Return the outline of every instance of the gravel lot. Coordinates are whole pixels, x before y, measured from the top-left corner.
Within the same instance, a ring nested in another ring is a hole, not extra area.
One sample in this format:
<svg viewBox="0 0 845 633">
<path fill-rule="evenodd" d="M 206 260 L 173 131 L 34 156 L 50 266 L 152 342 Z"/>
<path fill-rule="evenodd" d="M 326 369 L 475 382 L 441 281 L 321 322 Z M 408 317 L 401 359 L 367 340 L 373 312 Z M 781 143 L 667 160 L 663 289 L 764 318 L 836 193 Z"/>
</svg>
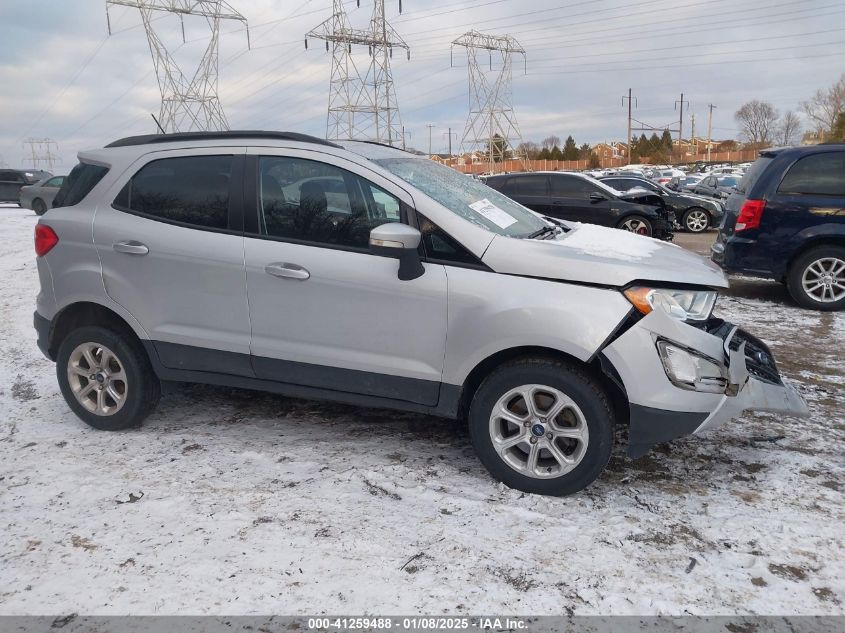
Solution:
<svg viewBox="0 0 845 633">
<path fill-rule="evenodd" d="M 738 281 L 719 303 L 717 313 L 751 330 L 771 345 L 783 372 L 808 399 L 813 416 L 803 421 L 753 414 L 710 434 L 665 445 L 637 461 L 625 459 L 620 445 L 605 475 L 584 493 L 559 500 L 526 495 L 495 485 L 476 459 L 461 425 L 428 417 L 295 400 L 248 391 L 188 385 L 169 385 L 158 410 L 140 430 L 110 434 L 91 430 L 70 413 L 58 391 L 53 367 L 38 351 L 31 322 L 37 283 L 32 242 L 33 212 L 0 206 L 0 359 L 0 614 L 56 613 L 115 614 L 361 613 L 668 614 L 842 614 L 845 589 L 843 486 L 845 482 L 844 314 L 823 314 L 796 309 L 779 285 L 757 280 Z M 679 237 L 680 244 L 705 253 L 714 233 Z"/>
</svg>

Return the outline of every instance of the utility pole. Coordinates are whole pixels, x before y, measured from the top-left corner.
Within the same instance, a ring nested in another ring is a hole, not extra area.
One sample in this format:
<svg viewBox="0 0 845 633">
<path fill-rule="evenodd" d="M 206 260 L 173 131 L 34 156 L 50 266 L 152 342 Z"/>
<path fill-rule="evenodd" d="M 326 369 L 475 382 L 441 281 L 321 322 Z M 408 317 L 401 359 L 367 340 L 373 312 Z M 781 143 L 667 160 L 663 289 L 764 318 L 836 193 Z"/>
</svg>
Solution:
<svg viewBox="0 0 845 633">
<path fill-rule="evenodd" d="M 427 129 L 428 127 L 429 133 L 429 150 L 428 154 L 430 159 L 432 156 L 432 128 L 435 127 L 434 124 L 426 124 Z"/>
<path fill-rule="evenodd" d="M 57 155 L 53 153 L 53 149 L 58 149 L 57 144 L 54 140 L 47 138 L 29 138 L 24 141 L 24 146 L 29 145 L 30 161 L 33 169 L 37 169 L 42 165 L 46 167 L 48 171 L 52 172 L 54 165 L 60 161 Z"/>
<path fill-rule="evenodd" d="M 712 121 L 713 109 L 717 107 L 713 103 L 708 105 L 709 110 L 708 123 L 708 133 L 707 156 L 707 160 L 709 163 L 711 156 L 712 132 Z"/>
<path fill-rule="evenodd" d="M 220 21 L 225 20 L 240 21 L 247 29 L 247 43 L 249 47 L 249 35 L 247 19 L 223 0 L 106 0 L 106 13 L 108 28 L 111 35 L 108 7 L 118 5 L 138 9 L 145 29 L 161 95 L 161 107 L 157 123 L 165 132 L 227 130 L 228 124 L 218 97 L 218 74 Z M 153 15 L 156 11 L 177 15 L 182 23 L 182 37 L 185 42 L 184 16 L 197 16 L 204 17 L 210 29 L 210 39 L 196 72 L 186 75 L 166 47 L 156 30 Z"/>
<path fill-rule="evenodd" d="M 678 146 L 682 156 L 683 156 L 683 150 L 682 145 L 683 133 L 682 135 L 683 127 L 683 111 L 685 103 L 689 106 L 689 102 L 685 102 L 683 91 L 680 96 L 680 100 L 675 102 L 676 110 L 680 103 L 679 123 L 679 127 L 678 131 L 679 133 L 678 142 L 679 140 Z"/>
<path fill-rule="evenodd" d="M 467 49 L 469 92 L 469 114 L 462 138 L 460 151 L 470 153 L 474 150 L 483 148 L 489 159 L 489 171 L 495 172 L 495 154 L 498 150 L 497 136 L 501 139 L 501 157 L 504 161 L 507 146 L 517 148 L 523 143 L 513 108 L 512 81 L 513 55 L 522 55 L 525 61 L 525 51 L 513 36 L 485 34 L 471 29 L 453 41 L 452 46 L 461 46 Z M 502 65 L 493 79 L 482 65 L 485 51 L 492 68 L 493 55 Z"/>
<path fill-rule="evenodd" d="M 405 144 L 391 67 L 393 48 L 404 48 L 410 60 L 410 48 L 388 22 L 385 13 L 385 0 L 375 0 L 368 29 L 351 28 L 343 0 L 333 0 L 333 15 L 305 35 L 305 48 L 308 49 L 308 38 L 324 40 L 328 52 L 331 44 L 333 48 L 326 135 L 330 139 L 349 139 L 370 140 L 391 145 Z M 353 45 L 366 46 L 371 59 L 366 74 L 362 75 L 355 63 L 352 53 Z M 400 14 L 403 6 L 400 0 L 399 9 Z"/>
<path fill-rule="evenodd" d="M 695 115 L 693 112 L 691 115 L 691 143 L 693 147 L 693 154 L 697 156 L 697 144 L 695 140 Z"/>
<path fill-rule="evenodd" d="M 448 151 L 450 158 L 452 155 L 452 135 L 457 136 L 456 133 L 452 133 L 451 127 L 449 127 L 447 133 L 444 133 L 447 135 L 448 139 Z"/>
<path fill-rule="evenodd" d="M 628 105 L 627 132 L 626 144 L 627 148 L 627 164 L 631 165 L 632 143 L 632 89 L 629 88 L 627 97 L 622 97 L 623 106 L 627 99 Z"/>
</svg>

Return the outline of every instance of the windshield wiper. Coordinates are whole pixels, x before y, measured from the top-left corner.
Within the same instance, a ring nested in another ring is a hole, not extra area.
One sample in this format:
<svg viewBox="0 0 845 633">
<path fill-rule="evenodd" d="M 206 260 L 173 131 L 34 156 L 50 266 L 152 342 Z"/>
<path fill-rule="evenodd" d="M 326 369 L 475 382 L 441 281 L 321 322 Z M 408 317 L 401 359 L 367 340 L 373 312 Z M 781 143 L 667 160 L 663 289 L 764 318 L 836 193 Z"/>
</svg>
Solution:
<svg viewBox="0 0 845 633">
<path fill-rule="evenodd" d="M 533 239 L 542 237 L 544 238 L 548 235 L 555 235 L 558 233 L 559 227 L 548 225 L 533 232 L 526 236 L 526 239 Z"/>
</svg>

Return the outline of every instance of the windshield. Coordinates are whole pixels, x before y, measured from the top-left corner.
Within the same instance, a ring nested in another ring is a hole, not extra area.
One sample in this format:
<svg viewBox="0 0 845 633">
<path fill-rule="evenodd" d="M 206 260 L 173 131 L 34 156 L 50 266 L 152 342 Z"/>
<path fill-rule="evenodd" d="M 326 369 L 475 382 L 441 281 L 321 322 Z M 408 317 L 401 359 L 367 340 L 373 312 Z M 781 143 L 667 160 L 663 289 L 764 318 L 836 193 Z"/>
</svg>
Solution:
<svg viewBox="0 0 845 633">
<path fill-rule="evenodd" d="M 739 178 L 732 176 L 726 176 L 722 177 L 717 178 L 719 186 L 728 187 L 732 187 L 736 186 L 739 182 Z"/>
<path fill-rule="evenodd" d="M 550 225 L 536 214 L 481 182 L 431 160 L 415 158 L 390 158 L 373 161 L 416 188 L 459 216 L 496 234 L 513 237 L 526 237 Z"/>
</svg>

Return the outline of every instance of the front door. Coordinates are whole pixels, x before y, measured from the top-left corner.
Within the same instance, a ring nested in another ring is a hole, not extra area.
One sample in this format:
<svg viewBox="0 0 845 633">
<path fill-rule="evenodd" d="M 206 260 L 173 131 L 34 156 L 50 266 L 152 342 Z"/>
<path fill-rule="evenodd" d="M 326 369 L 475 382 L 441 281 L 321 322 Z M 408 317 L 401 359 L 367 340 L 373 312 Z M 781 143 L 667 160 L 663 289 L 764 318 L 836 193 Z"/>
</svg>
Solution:
<svg viewBox="0 0 845 633">
<path fill-rule="evenodd" d="M 550 174 L 552 208 L 557 211 L 549 214 L 564 219 L 593 224 L 612 225 L 610 206 L 610 201 L 606 198 L 599 200 L 591 200 L 590 196 L 593 192 L 607 195 L 585 179 L 578 176 L 566 174 Z"/>
<path fill-rule="evenodd" d="M 247 205 L 248 213 L 255 211 L 255 220 L 246 224 L 245 257 L 252 332 L 252 362 L 257 377 L 286 383 L 428 405 L 437 404 L 446 342 L 447 292 L 445 266 L 426 263 L 424 275 L 411 281 L 398 280 L 398 260 L 369 254 L 369 230 L 384 223 L 406 221 L 406 207 L 414 202 L 409 195 L 378 175 L 362 167 L 331 155 L 293 150 L 283 153 L 267 150 L 248 158 L 255 174 L 255 204 Z"/>
<path fill-rule="evenodd" d="M 250 332 L 244 266 L 241 202 L 243 154 L 234 155 L 231 148 L 169 152 L 165 157 L 132 167 L 134 174 L 126 184 L 118 183 L 108 197 L 114 203 L 97 208 L 94 225 L 94 240 L 101 260 L 104 285 L 109 296 L 127 310 L 140 324 L 154 344 L 162 363 L 168 368 L 252 376 L 249 349 Z"/>
</svg>

